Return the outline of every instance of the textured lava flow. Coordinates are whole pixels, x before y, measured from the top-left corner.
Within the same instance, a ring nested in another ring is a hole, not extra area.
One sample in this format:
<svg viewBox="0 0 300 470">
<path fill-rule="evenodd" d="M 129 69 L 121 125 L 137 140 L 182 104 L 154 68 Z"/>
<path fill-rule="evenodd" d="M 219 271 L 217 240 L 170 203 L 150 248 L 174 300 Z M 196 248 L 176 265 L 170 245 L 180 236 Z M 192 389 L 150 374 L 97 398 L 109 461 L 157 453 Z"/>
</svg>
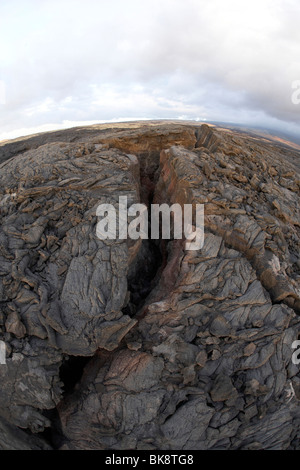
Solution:
<svg viewBox="0 0 300 470">
<path fill-rule="evenodd" d="M 6 343 L 6 365 L 0 366 L 0 448 L 40 449 L 295 449 L 299 447 L 299 410 L 300 384 L 297 365 L 292 362 L 292 342 L 298 339 L 300 328 L 300 277 L 299 150 L 251 133 L 200 125 L 149 122 L 76 129 L 41 135 L 0 145 L 0 243 L 0 339 Z M 142 202 L 150 208 L 152 203 L 205 204 L 205 241 L 202 250 L 187 251 L 184 240 L 99 240 L 96 236 L 96 209 L 99 203 L 112 203 L 117 209 L 119 196 L 127 196 L 129 204 Z"/>
</svg>

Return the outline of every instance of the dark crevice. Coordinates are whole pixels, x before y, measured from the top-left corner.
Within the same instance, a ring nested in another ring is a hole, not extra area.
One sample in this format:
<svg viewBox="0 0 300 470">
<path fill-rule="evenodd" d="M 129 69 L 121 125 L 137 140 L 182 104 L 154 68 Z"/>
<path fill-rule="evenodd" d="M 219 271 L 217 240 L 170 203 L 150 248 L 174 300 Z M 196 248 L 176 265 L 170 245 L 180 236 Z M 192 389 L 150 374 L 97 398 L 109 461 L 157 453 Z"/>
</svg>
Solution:
<svg viewBox="0 0 300 470">
<path fill-rule="evenodd" d="M 154 163 L 147 167 L 147 159 L 144 155 L 137 155 L 140 162 L 140 201 L 148 207 L 148 239 L 142 240 L 142 244 L 138 254 L 129 271 L 128 278 L 128 289 L 130 296 L 128 303 L 122 312 L 132 317 L 142 309 L 148 296 L 158 283 L 162 270 L 166 263 L 167 253 L 167 240 L 160 239 L 156 240 L 151 239 L 151 206 L 153 202 L 157 182 L 159 178 L 159 157 L 156 152 L 152 157 Z M 151 161 L 151 155 L 147 157 Z"/>
<path fill-rule="evenodd" d="M 58 412 L 56 408 L 44 411 L 43 414 L 51 422 L 51 426 L 46 428 L 43 432 L 38 433 L 37 436 L 44 440 L 52 449 L 59 449 L 65 439 L 63 435 L 60 419 Z"/>
<path fill-rule="evenodd" d="M 42 415 L 50 421 L 51 425 L 50 427 L 46 427 L 43 431 L 35 432 L 28 428 L 16 427 L 28 436 L 30 436 L 37 447 L 42 447 L 41 440 L 45 445 L 54 450 L 59 448 L 63 440 L 65 440 L 62 432 L 60 420 L 58 412 L 56 408 L 48 410 L 38 410 Z"/>
<path fill-rule="evenodd" d="M 128 275 L 128 290 L 130 294 L 130 298 L 127 306 L 123 309 L 123 313 L 128 315 L 133 316 L 142 308 L 146 298 L 156 285 L 158 273 L 162 264 L 162 253 L 159 244 L 154 241 L 148 240 L 143 240 L 140 252 Z"/>
<path fill-rule="evenodd" d="M 61 364 L 59 371 L 59 376 L 60 380 L 63 384 L 63 394 L 61 403 L 74 393 L 78 385 L 80 384 L 83 377 L 85 368 L 88 363 L 92 362 L 94 356 L 66 356 Z M 66 439 L 64 436 L 62 429 L 58 410 L 59 404 L 56 408 L 49 410 L 43 412 L 44 416 L 48 418 L 51 424 L 50 428 L 46 428 L 42 433 L 38 434 L 44 441 L 54 449 L 58 449 L 62 446 Z"/>
<path fill-rule="evenodd" d="M 64 385 L 63 388 L 64 395 L 68 394 L 73 391 L 75 386 L 80 380 L 82 376 L 84 368 L 89 361 L 90 361 L 91 357 L 81 356 L 68 356 L 63 362 L 60 368 L 59 376 Z"/>
</svg>

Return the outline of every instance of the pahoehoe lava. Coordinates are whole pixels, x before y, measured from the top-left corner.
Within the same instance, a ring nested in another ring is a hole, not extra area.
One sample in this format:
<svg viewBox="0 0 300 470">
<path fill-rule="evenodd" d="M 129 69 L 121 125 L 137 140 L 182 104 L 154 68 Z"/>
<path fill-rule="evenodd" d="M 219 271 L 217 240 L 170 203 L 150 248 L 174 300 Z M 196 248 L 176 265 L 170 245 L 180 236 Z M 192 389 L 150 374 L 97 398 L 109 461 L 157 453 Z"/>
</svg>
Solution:
<svg viewBox="0 0 300 470">
<path fill-rule="evenodd" d="M 300 151 L 286 142 L 249 132 L 203 124 L 201 123 L 152 122 L 93 126 L 43 134 L 0 144 L 0 340 L 6 344 L 6 364 L 0 366 L 0 449 L 143 449 L 154 450 L 231 449 L 298 449 L 300 434 L 300 389 L 299 366 L 292 361 L 292 343 L 299 338 L 300 326 Z M 103 202 L 118 206 L 119 196 L 126 196 L 130 204 L 203 204 L 205 212 L 205 240 L 202 250 L 187 251 L 184 240 L 99 240 L 96 235 L 96 207 Z"/>
</svg>

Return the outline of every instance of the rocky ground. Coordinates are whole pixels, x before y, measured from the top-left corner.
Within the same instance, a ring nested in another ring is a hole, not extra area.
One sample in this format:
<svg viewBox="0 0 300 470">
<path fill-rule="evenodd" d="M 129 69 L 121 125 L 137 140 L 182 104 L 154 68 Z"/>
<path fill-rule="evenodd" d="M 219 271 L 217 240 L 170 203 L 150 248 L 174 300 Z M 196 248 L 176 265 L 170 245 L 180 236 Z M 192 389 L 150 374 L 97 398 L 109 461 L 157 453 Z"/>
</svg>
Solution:
<svg viewBox="0 0 300 470">
<path fill-rule="evenodd" d="M 0 339 L 6 343 L 6 365 L 0 365 L 0 449 L 211 449 L 300 449 L 300 366 L 292 363 L 292 344 L 300 333 L 300 150 L 255 134 L 191 123 L 150 122 L 81 128 L 50 133 L 0 144 Z M 100 240 L 96 235 L 96 208 L 101 203 L 118 204 L 119 196 L 127 196 L 129 203 L 205 204 L 205 241 L 202 250 L 188 251 L 184 240 Z"/>
</svg>

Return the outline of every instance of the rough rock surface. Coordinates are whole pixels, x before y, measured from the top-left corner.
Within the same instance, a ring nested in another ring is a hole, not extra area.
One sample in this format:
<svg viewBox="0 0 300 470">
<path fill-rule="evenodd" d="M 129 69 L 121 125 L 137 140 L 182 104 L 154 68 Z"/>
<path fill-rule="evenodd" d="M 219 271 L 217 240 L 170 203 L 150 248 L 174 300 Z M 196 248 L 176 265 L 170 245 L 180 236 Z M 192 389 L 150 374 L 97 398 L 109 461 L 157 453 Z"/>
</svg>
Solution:
<svg viewBox="0 0 300 470">
<path fill-rule="evenodd" d="M 0 145 L 0 340 L 6 344 L 6 365 L 0 365 L 0 449 L 298 449 L 300 441 L 300 387 L 299 366 L 292 362 L 292 342 L 298 339 L 300 328 L 300 151 L 266 138 L 201 124 L 153 123 L 111 126 L 95 126 L 41 135 Z M 205 239 L 203 249 L 188 251 L 184 240 L 99 240 L 96 235 L 96 208 L 101 203 L 118 204 L 119 196 L 128 196 L 128 203 L 205 204 Z"/>
</svg>

